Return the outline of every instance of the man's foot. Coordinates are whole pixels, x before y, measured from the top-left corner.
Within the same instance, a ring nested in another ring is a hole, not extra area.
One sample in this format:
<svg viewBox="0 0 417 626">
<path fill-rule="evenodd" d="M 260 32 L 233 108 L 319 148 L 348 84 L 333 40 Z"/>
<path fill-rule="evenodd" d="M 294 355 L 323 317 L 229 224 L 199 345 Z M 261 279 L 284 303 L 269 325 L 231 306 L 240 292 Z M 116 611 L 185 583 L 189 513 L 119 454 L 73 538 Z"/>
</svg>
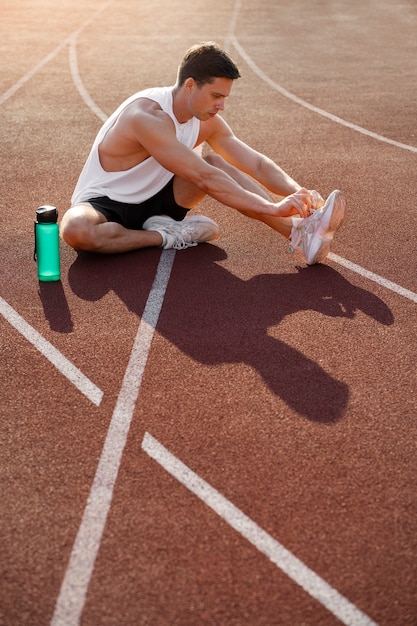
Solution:
<svg viewBox="0 0 417 626">
<path fill-rule="evenodd" d="M 195 215 L 187 218 L 181 221 L 177 221 L 167 216 L 157 215 L 147 219 L 142 226 L 143 230 L 159 232 L 163 239 L 162 247 L 165 249 L 174 249 L 181 250 L 190 247 L 196 246 L 197 244 L 213 240 L 219 238 L 219 232 L 218 225 L 211 219 L 201 215 Z"/>
<path fill-rule="evenodd" d="M 325 259 L 329 253 L 334 234 L 343 222 L 346 205 L 346 201 L 344 196 L 341 191 L 335 190 L 330 194 L 325 203 L 321 208 L 313 212 L 309 217 L 302 219 L 295 218 L 290 240 L 290 250 L 298 249 L 304 255 L 308 265 L 319 263 Z"/>
</svg>

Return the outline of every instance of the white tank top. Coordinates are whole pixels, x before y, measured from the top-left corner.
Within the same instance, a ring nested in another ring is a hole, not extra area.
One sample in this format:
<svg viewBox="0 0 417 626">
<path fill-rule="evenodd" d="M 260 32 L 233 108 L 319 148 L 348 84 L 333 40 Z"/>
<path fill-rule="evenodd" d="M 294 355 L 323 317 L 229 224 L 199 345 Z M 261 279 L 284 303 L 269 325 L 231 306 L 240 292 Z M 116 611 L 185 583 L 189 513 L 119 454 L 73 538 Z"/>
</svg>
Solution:
<svg viewBox="0 0 417 626">
<path fill-rule="evenodd" d="M 172 93 L 174 86 L 142 90 L 123 102 L 113 114 L 104 123 L 97 135 L 89 155 L 80 175 L 72 197 L 72 205 L 95 197 L 106 196 L 116 201 L 134 204 L 138 204 L 152 197 L 164 187 L 172 177 L 173 173 L 163 167 L 152 157 L 125 171 L 108 172 L 103 169 L 99 159 L 98 148 L 107 132 L 113 125 L 123 110 L 131 103 L 140 98 L 147 98 L 158 103 L 174 122 L 178 141 L 190 148 L 194 148 L 197 141 L 200 127 L 200 121 L 194 117 L 182 125 L 178 122 L 173 112 Z"/>
</svg>

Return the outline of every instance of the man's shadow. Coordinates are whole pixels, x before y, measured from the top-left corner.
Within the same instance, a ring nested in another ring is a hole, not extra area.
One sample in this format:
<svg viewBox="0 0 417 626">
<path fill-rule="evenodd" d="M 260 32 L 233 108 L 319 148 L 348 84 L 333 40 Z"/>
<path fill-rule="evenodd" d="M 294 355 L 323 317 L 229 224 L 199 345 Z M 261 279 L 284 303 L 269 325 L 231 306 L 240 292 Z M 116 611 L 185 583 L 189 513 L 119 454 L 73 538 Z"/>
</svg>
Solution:
<svg viewBox="0 0 417 626">
<path fill-rule="evenodd" d="M 205 365 L 215 365 L 227 363 L 245 363 L 255 369 L 273 392 L 295 411 L 310 420 L 323 423 L 333 423 L 344 415 L 349 399 L 349 387 L 343 382 L 335 379 L 301 351 L 303 343 L 303 330 L 301 326 L 297 348 L 268 334 L 268 328 L 278 326 L 283 319 L 301 311 L 312 310 L 324 316 L 353 319 L 359 309 L 382 325 L 393 324 L 392 313 L 382 300 L 366 290 L 353 286 L 334 269 L 324 264 L 311 267 L 298 268 L 297 273 L 257 275 L 245 282 L 232 274 L 216 262 L 227 258 L 223 250 L 215 245 L 208 244 L 177 253 L 159 320 L 157 330 L 192 359 Z M 161 251 L 153 249 L 114 257 L 102 257 L 81 254 L 70 268 L 69 281 L 72 289 L 81 298 L 94 301 L 100 299 L 110 290 L 114 291 L 130 310 L 141 316 L 144 308 L 144 292 L 137 282 L 146 281 L 146 292 L 154 277 Z"/>
</svg>

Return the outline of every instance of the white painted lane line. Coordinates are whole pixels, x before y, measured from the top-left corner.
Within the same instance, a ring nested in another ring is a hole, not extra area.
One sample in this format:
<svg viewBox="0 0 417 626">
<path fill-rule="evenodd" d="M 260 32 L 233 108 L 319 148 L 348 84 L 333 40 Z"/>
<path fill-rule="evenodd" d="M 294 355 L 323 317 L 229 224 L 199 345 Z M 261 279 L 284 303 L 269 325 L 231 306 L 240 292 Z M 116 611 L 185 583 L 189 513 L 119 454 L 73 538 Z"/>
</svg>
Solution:
<svg viewBox="0 0 417 626">
<path fill-rule="evenodd" d="M 388 138 L 368 130 L 358 125 L 354 124 L 313 105 L 297 96 L 271 79 L 263 70 L 259 68 L 250 56 L 240 44 L 236 37 L 232 35 L 231 40 L 235 48 L 255 74 L 276 91 L 282 95 L 309 110 L 329 119 L 334 122 L 377 140 L 411 152 L 417 153 L 417 147 L 402 143 Z"/>
<path fill-rule="evenodd" d="M 241 0 L 236 0 L 234 6 L 233 11 L 228 30 L 224 43 L 224 46 L 227 51 L 233 43 L 233 40 L 236 27 L 238 18 L 241 8 Z"/>
<path fill-rule="evenodd" d="M 0 96 L 0 106 L 6 102 L 9 99 L 27 82 L 50 61 L 68 44 L 70 38 L 66 38 L 50 53 L 39 62 L 32 68 L 21 78 L 5 92 Z"/>
<path fill-rule="evenodd" d="M 375 622 L 371 619 L 296 557 L 209 484 L 203 480 L 148 433 L 146 433 L 142 443 L 142 449 L 169 473 L 213 510 L 226 522 L 273 562 L 280 569 L 310 595 L 327 609 L 343 623 L 349 626 L 375 626 Z"/>
<path fill-rule="evenodd" d="M 104 9 L 110 4 L 112 0 L 110 0 L 99 7 L 99 9 L 94 13 L 92 17 L 85 21 L 76 31 L 66 38 L 51 52 L 47 55 L 32 68 L 20 79 L 5 92 L 0 97 L 0 106 L 8 100 L 39 71 L 48 63 L 55 58 L 58 53 L 70 43 L 73 37 L 75 37 L 91 24 Z"/>
<path fill-rule="evenodd" d="M 328 256 L 329 259 L 366 278 L 377 283 L 382 286 L 412 301 L 417 303 L 417 294 L 409 290 L 404 288 L 397 284 L 367 270 L 331 252 Z"/>
<path fill-rule="evenodd" d="M 73 35 L 70 40 L 69 54 L 70 68 L 72 79 L 78 91 L 88 108 L 103 122 L 107 121 L 107 116 L 93 100 L 84 85 L 80 76 L 77 59 L 77 35 Z"/>
<path fill-rule="evenodd" d="M 0 312 L 7 321 L 53 364 L 73 385 L 95 405 L 99 406 L 103 396 L 103 392 L 49 342 L 37 331 L 24 320 L 4 299 L 0 297 Z"/>
<path fill-rule="evenodd" d="M 166 250 L 162 252 L 155 279 L 150 292 L 135 340 L 120 392 L 118 397 L 82 520 L 71 553 L 68 567 L 60 590 L 51 624 L 53 626 L 76 626 L 80 621 L 90 580 L 113 495 L 113 491 L 147 360 L 152 340 L 163 302 L 175 255 L 175 250 Z"/>
</svg>

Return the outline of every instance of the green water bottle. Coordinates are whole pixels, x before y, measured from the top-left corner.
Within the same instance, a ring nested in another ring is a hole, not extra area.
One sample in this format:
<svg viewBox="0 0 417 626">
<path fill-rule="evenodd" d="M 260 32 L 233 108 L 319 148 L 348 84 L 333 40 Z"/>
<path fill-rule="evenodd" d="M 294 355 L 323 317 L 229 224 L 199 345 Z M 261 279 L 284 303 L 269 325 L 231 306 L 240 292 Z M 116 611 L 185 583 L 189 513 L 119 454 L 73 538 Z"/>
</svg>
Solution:
<svg viewBox="0 0 417 626">
<path fill-rule="evenodd" d="M 60 259 L 59 228 L 57 223 L 58 213 L 56 207 L 48 205 L 40 206 L 36 211 L 35 232 L 35 250 L 34 257 L 37 262 L 38 270 L 38 277 L 39 281 L 51 282 L 60 280 Z"/>
</svg>

